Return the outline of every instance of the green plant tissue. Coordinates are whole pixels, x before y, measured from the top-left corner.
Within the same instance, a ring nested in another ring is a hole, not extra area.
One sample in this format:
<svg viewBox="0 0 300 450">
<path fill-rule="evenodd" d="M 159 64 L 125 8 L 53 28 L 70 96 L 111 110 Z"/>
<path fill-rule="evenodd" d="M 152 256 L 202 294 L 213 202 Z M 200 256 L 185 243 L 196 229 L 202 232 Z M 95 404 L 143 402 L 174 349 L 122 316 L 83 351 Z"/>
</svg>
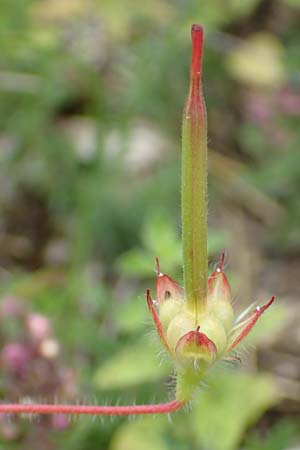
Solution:
<svg viewBox="0 0 300 450">
<path fill-rule="evenodd" d="M 154 345 L 145 339 L 139 339 L 135 345 L 131 344 L 124 348 L 114 354 L 97 369 L 94 376 L 94 382 L 97 387 L 102 390 L 125 389 L 139 384 L 157 381 L 170 373 L 170 366 L 165 358 L 160 360 L 155 350 Z"/>
</svg>

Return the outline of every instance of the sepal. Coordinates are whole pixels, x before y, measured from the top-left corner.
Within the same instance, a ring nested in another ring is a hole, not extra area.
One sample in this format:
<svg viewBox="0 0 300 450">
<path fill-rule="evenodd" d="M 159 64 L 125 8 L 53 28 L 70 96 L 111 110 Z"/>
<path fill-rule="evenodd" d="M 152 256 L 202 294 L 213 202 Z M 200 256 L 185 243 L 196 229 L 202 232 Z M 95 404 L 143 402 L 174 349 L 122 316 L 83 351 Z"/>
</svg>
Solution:
<svg viewBox="0 0 300 450">
<path fill-rule="evenodd" d="M 183 300 L 184 292 L 183 288 L 173 279 L 167 275 L 161 272 L 160 267 L 159 260 L 160 259 L 156 258 L 157 270 L 156 293 L 156 301 L 160 304 L 169 299 L 179 300 Z"/>
<path fill-rule="evenodd" d="M 148 289 L 147 288 L 146 297 L 147 303 L 153 319 L 157 332 L 162 343 L 166 349 L 169 353 L 173 353 L 173 352 L 169 345 L 166 337 L 158 314 L 153 301 L 150 294 L 150 290 Z"/>
<path fill-rule="evenodd" d="M 230 351 L 233 349 L 247 336 L 254 326 L 260 317 L 271 305 L 275 299 L 274 295 L 266 304 L 262 306 L 258 306 L 252 313 L 249 318 L 234 327 L 229 338 L 229 345 L 226 351 Z"/>
<path fill-rule="evenodd" d="M 225 255 L 226 254 L 222 253 L 220 262 L 218 266 L 215 270 L 210 276 L 208 280 L 208 303 L 213 303 L 213 302 L 222 300 L 226 301 L 231 302 L 231 289 L 228 281 L 226 276 L 223 272 L 223 267 L 224 263 Z"/>
<path fill-rule="evenodd" d="M 216 359 L 217 355 L 217 349 L 213 341 L 207 337 L 204 333 L 200 332 L 200 327 L 198 326 L 196 330 L 188 332 L 180 338 L 176 346 L 175 353 L 181 363 L 188 363 L 192 362 L 194 364 L 200 363 L 202 362 L 208 367 L 212 365 Z"/>
</svg>

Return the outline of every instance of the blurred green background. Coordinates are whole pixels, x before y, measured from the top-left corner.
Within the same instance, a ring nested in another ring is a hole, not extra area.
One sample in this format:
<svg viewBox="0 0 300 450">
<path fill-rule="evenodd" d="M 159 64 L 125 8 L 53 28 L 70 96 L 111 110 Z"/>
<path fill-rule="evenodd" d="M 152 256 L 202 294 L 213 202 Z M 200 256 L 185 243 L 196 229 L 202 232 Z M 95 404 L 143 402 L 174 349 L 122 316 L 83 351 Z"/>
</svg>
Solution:
<svg viewBox="0 0 300 450">
<path fill-rule="evenodd" d="M 162 270 L 181 280 L 180 216 L 180 148 L 181 114 L 188 88 L 191 23 L 203 23 L 206 35 L 203 76 L 209 127 L 209 247 L 211 271 L 222 249 L 227 249 L 228 272 L 234 288 L 236 312 L 256 300 L 262 303 L 274 294 L 278 299 L 241 351 L 241 367 L 219 366 L 210 374 L 190 411 L 169 417 L 137 419 L 70 419 L 60 416 L 37 419 L 0 417 L 0 449 L 145 450 L 265 450 L 297 448 L 300 444 L 300 337 L 299 330 L 300 260 L 300 166 L 299 137 L 300 93 L 300 4 L 298 0 L 185 0 L 141 2 L 134 0 L 0 0 L 0 271 L 1 291 L 0 314 L 0 389 L 1 401 L 69 401 L 105 404 L 163 401 L 172 396 L 172 368 L 159 352 L 145 304 L 144 291 L 155 284 L 154 257 L 160 256 Z"/>
</svg>

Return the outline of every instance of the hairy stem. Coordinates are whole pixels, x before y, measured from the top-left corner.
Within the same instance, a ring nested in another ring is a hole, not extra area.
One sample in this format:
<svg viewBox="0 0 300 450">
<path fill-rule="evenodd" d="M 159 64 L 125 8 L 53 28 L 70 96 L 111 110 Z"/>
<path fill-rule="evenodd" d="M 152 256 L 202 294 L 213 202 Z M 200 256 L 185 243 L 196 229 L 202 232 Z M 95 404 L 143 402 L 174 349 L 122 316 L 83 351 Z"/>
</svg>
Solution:
<svg viewBox="0 0 300 450">
<path fill-rule="evenodd" d="M 191 309 L 198 313 L 205 309 L 207 293 L 207 146 L 206 113 L 201 84 L 201 71 L 203 40 L 203 28 L 199 25 L 192 25 L 192 54 L 190 74 L 190 86 L 189 93 L 184 110 L 182 136 L 182 234 L 183 256 L 184 283 L 187 301 Z"/>
<path fill-rule="evenodd" d="M 155 414 L 161 414 L 174 412 L 182 407 L 185 403 L 175 400 L 170 402 L 161 404 L 138 405 L 118 406 L 95 406 L 83 405 L 37 404 L 0 404 L 0 413 L 21 414 L 58 414 L 81 415 L 106 415 L 113 416 L 132 415 Z"/>
</svg>

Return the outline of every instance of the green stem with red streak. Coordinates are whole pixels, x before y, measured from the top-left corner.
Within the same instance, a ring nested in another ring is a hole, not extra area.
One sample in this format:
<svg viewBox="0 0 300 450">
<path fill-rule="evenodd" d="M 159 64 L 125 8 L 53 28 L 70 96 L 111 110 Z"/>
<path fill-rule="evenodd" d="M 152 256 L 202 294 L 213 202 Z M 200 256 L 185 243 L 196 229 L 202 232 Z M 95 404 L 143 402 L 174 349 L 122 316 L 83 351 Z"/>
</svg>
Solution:
<svg viewBox="0 0 300 450">
<path fill-rule="evenodd" d="M 201 84 L 201 75 L 203 40 L 203 28 L 199 25 L 192 25 L 192 54 L 190 74 L 190 88 L 183 116 L 182 143 L 182 233 L 183 259 L 184 285 L 188 307 L 195 313 L 195 319 L 198 314 L 205 310 L 207 293 L 207 171 L 207 146 L 206 113 Z"/>
</svg>

